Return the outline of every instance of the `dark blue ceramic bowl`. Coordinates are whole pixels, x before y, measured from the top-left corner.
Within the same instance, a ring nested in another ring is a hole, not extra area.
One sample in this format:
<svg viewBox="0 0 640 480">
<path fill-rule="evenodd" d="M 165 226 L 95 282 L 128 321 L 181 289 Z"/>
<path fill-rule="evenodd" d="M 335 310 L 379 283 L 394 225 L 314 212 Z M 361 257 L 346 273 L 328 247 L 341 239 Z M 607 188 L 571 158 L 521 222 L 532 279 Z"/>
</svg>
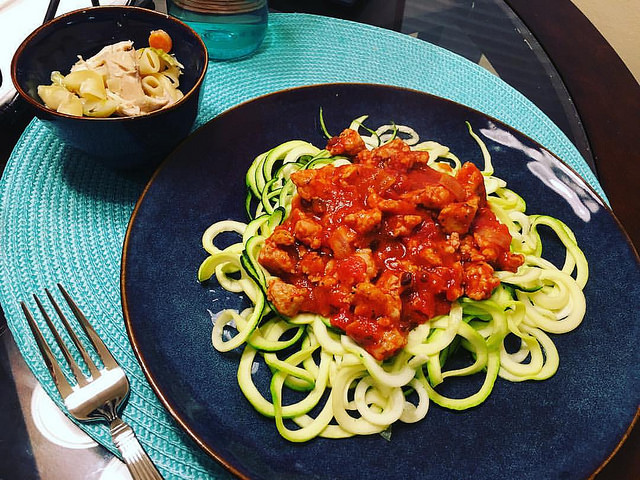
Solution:
<svg viewBox="0 0 640 480">
<path fill-rule="evenodd" d="M 111 167 L 120 168 L 136 168 L 147 167 L 158 163 L 189 133 L 197 114 L 200 92 L 208 62 L 206 48 L 200 37 L 189 27 L 173 17 L 147 9 L 134 7 L 106 6 L 78 10 L 62 15 L 36 29 L 18 48 L 12 61 L 11 76 L 17 91 L 33 108 L 36 116 L 47 124 L 64 141 Z M 37 94 L 37 85 L 49 85 L 51 72 L 57 70 L 66 73 L 77 60 L 79 54 L 88 59 L 104 46 L 125 40 L 132 40 L 137 48 L 147 46 L 150 30 L 163 29 L 173 38 L 172 52 L 185 67 L 180 78 L 180 88 L 185 97 L 172 106 L 143 116 L 98 118 L 76 117 L 56 112 L 47 108 Z"/>
</svg>

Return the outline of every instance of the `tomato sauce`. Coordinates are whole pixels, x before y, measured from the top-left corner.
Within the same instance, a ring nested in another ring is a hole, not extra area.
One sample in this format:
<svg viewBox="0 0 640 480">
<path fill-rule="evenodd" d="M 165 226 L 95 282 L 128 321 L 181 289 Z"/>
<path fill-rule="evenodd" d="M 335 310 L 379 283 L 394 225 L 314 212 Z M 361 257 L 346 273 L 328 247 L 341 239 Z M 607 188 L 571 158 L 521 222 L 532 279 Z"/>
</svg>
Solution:
<svg viewBox="0 0 640 480">
<path fill-rule="evenodd" d="M 369 152 L 356 131 L 346 130 L 328 142 L 327 148 L 332 154 L 350 156 L 354 164 L 295 172 L 291 177 L 297 188 L 290 215 L 266 241 L 259 255 L 260 263 L 274 276 L 268 287 L 268 298 L 282 315 L 291 316 L 301 312 L 312 312 L 328 317 L 333 326 L 343 331 L 379 360 L 387 359 L 403 348 L 410 330 L 436 316 L 448 313 L 452 302 L 464 295 L 475 300 L 487 299 L 500 281 L 494 276 L 494 269 L 515 271 L 523 262 L 522 256 L 510 252 L 511 236 L 488 207 L 482 174 L 472 163 L 465 163 L 455 176 L 429 167 L 429 153 L 413 151 L 400 138 Z"/>
</svg>

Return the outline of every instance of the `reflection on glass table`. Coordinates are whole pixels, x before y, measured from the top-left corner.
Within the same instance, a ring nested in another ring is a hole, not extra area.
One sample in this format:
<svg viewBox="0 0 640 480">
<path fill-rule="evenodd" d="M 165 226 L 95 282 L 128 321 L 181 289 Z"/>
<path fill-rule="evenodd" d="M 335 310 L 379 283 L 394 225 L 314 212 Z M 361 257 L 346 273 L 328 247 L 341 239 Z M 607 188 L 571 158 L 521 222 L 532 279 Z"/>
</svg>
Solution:
<svg viewBox="0 0 640 480">
<path fill-rule="evenodd" d="M 592 169 L 595 170 L 590 148 L 579 117 L 568 92 L 555 68 L 536 39 L 509 7 L 502 0 L 356 0 L 347 2 L 339 0 L 310 0 L 302 4 L 294 0 L 270 0 L 270 6 L 276 11 L 314 13 L 332 16 L 370 24 L 404 33 L 450 50 L 485 68 L 499 77 L 524 95 L 541 109 L 571 140 Z"/>
</svg>

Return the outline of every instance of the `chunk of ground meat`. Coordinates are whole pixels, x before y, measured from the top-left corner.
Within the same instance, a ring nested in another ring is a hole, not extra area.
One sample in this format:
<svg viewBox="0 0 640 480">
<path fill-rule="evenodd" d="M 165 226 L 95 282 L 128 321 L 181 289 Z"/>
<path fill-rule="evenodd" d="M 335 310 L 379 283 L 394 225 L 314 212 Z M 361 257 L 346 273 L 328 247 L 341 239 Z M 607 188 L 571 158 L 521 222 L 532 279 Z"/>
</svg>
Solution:
<svg viewBox="0 0 640 480">
<path fill-rule="evenodd" d="M 366 149 L 365 143 L 357 132 L 351 129 L 346 129 L 341 132 L 339 136 L 335 136 L 328 140 L 326 149 L 333 155 L 343 155 L 356 156 L 361 151 Z"/>
<path fill-rule="evenodd" d="M 388 317 L 393 320 L 399 319 L 402 307 L 402 302 L 399 295 L 394 295 L 388 290 L 379 286 L 366 282 L 357 284 L 353 301 L 354 311 L 355 315 L 360 315 L 368 317 Z M 399 285 L 399 280 L 396 276 L 395 279 Z"/>
<path fill-rule="evenodd" d="M 333 182 L 342 187 L 347 187 L 357 182 L 359 177 L 361 173 L 361 170 L 359 166 L 351 164 L 347 164 L 335 169 Z"/>
<path fill-rule="evenodd" d="M 479 206 L 481 207 L 486 204 L 486 192 L 483 175 L 473 163 L 467 162 L 462 165 L 462 166 L 456 176 L 456 178 L 463 188 L 466 193 L 465 200 L 475 196 L 479 198 Z"/>
<path fill-rule="evenodd" d="M 295 237 L 287 230 L 278 226 L 274 231 L 270 237 L 270 240 L 277 245 L 284 246 L 290 246 L 294 245 Z"/>
<path fill-rule="evenodd" d="M 366 346 L 366 350 L 377 360 L 383 360 L 394 355 L 404 347 L 407 341 L 405 335 L 395 327 L 384 327 L 384 319 L 378 319 L 377 321 L 363 322 L 353 322 L 346 326 L 345 332 L 358 343 Z M 376 331 L 375 335 L 371 334 L 372 330 Z"/>
<path fill-rule="evenodd" d="M 464 279 L 463 281 L 465 293 L 468 297 L 474 300 L 483 300 L 489 298 L 494 290 L 501 282 L 493 276 L 494 270 L 490 265 L 484 262 L 465 264 L 464 269 Z"/>
<path fill-rule="evenodd" d="M 301 259 L 298 265 L 301 272 L 308 276 L 311 281 L 318 282 L 322 277 L 326 268 L 327 258 L 322 256 L 317 252 L 313 251 L 308 251 Z"/>
<path fill-rule="evenodd" d="M 322 234 L 322 226 L 316 222 L 310 219 L 302 219 L 297 221 L 294 227 L 295 238 L 299 240 L 302 243 L 314 249 L 320 248 L 322 241 L 321 232 Z"/>
<path fill-rule="evenodd" d="M 461 240 L 459 249 L 462 259 L 467 262 L 472 262 L 485 261 L 486 259 L 478 249 L 476 245 L 472 236 L 464 236 Z"/>
<path fill-rule="evenodd" d="M 299 313 L 300 308 L 307 298 L 309 292 L 305 289 L 285 282 L 276 278 L 269 283 L 267 291 L 267 296 L 269 300 L 274 306 L 278 312 L 286 316 L 292 317 Z"/>
<path fill-rule="evenodd" d="M 290 178 L 297 187 L 297 194 L 303 199 L 307 201 L 313 201 L 315 194 L 315 188 L 313 188 L 312 183 L 316 175 L 316 170 L 306 169 L 304 170 L 300 170 L 292 174 Z M 331 166 L 327 166 L 324 168 L 332 168 Z"/>
<path fill-rule="evenodd" d="M 498 269 L 514 272 L 524 263 L 524 256 L 521 254 L 513 253 L 509 251 L 498 257 L 497 262 L 496 261 Z"/>
<path fill-rule="evenodd" d="M 377 276 L 378 272 L 372 252 L 368 247 L 364 249 L 358 249 L 355 254 L 364 260 L 366 267 L 366 274 L 369 280 Z"/>
<path fill-rule="evenodd" d="M 402 195 L 401 198 L 410 202 L 415 205 L 420 205 L 432 209 L 440 209 L 454 201 L 455 201 L 455 195 L 447 188 L 441 185 L 428 185 L 421 189 L 412 191 Z"/>
<path fill-rule="evenodd" d="M 375 193 L 371 193 L 367 196 L 366 203 L 368 207 L 380 209 L 383 213 L 402 214 L 409 214 L 415 211 L 415 205 L 408 200 L 398 199 L 386 199 Z"/>
<path fill-rule="evenodd" d="M 394 139 L 394 140 L 371 151 L 365 150 L 361 151 L 357 157 L 357 162 L 361 164 L 374 166 L 378 168 L 382 168 L 389 167 L 397 169 L 410 169 L 417 165 L 426 165 L 429 160 L 429 153 L 425 151 L 412 151 L 408 145 L 400 139 Z"/>
<path fill-rule="evenodd" d="M 260 251 L 258 257 L 258 261 L 270 272 L 276 275 L 281 275 L 285 273 L 294 273 L 296 269 L 296 262 L 297 260 L 293 254 L 277 245 L 269 239 L 268 239 Z"/>
<path fill-rule="evenodd" d="M 414 229 L 416 227 L 423 221 L 422 217 L 418 215 L 393 215 L 388 217 L 385 223 L 385 231 L 387 231 L 389 235 L 395 238 L 398 237 L 410 235 Z"/>
<path fill-rule="evenodd" d="M 473 237 L 482 255 L 490 262 L 495 262 L 501 253 L 509 250 L 512 238 L 506 225 L 499 223 L 494 214 L 488 207 L 479 209 L 473 228 Z"/>
<path fill-rule="evenodd" d="M 376 208 L 372 208 L 359 211 L 345 215 L 344 222 L 358 233 L 363 234 L 370 232 L 380 225 L 382 218 L 382 213 L 380 209 Z"/>
<path fill-rule="evenodd" d="M 455 232 L 459 234 L 463 234 L 467 233 L 473 220 L 474 220 L 477 209 L 477 207 L 471 203 L 463 202 L 451 203 L 443 207 L 438 216 L 438 220 L 445 232 L 450 233 Z"/>
<path fill-rule="evenodd" d="M 354 232 L 344 225 L 335 229 L 328 238 L 328 243 L 336 259 L 344 258 L 352 253 L 353 249 L 351 243 L 356 236 Z"/>
</svg>

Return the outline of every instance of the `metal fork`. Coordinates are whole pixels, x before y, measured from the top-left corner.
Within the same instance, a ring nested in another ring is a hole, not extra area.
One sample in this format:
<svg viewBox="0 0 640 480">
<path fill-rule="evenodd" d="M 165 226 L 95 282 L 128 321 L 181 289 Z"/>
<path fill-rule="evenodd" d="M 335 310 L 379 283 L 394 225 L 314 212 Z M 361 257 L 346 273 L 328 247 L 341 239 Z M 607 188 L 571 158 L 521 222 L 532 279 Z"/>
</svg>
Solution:
<svg viewBox="0 0 640 480">
<path fill-rule="evenodd" d="M 63 372 L 63 367 L 59 364 L 29 309 L 24 302 L 19 302 L 34 336 L 39 349 L 69 412 L 76 419 L 82 421 L 103 421 L 108 422 L 113 441 L 120 452 L 133 478 L 143 480 L 163 479 L 137 439 L 131 427 L 119 417 L 119 413 L 129 393 L 129 383 L 124 371 L 118 364 L 76 304 L 59 282 L 59 289 L 103 365 L 100 369 L 93 361 L 48 288 L 45 293 L 90 372 L 90 377 L 84 374 L 55 327 L 44 306 L 35 293 L 33 297 L 41 314 L 52 333 L 76 381 L 75 385 L 69 382 Z"/>
</svg>

